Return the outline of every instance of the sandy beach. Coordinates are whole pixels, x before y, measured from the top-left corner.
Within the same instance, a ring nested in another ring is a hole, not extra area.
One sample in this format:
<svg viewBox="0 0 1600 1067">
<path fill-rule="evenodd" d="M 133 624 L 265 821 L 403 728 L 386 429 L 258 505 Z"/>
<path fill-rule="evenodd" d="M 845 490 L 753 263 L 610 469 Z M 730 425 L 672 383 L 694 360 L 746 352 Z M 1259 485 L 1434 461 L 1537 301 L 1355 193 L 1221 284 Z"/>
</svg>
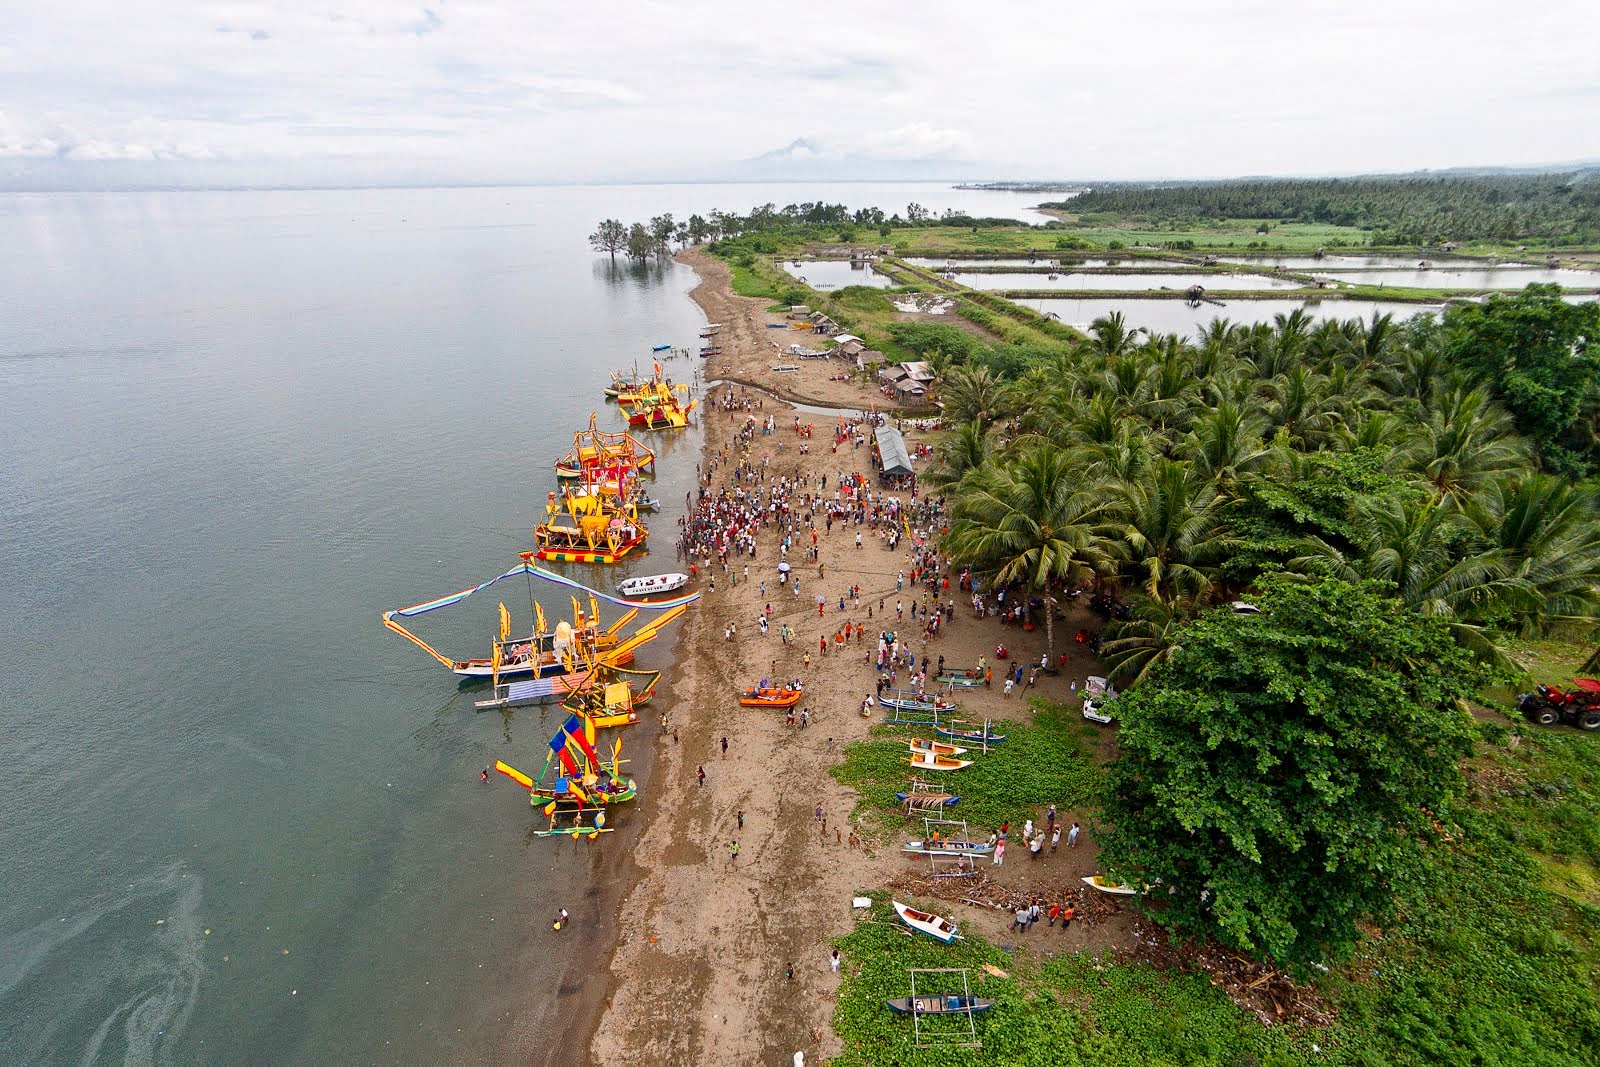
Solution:
<svg viewBox="0 0 1600 1067">
<path fill-rule="evenodd" d="M 911 570 L 910 538 L 892 551 L 869 531 L 858 549 L 852 524 L 825 529 L 818 517 L 818 563 L 790 553 L 802 593 L 776 585 L 780 534 L 763 529 L 755 556 L 728 563 L 736 575 L 698 576 L 703 598 L 687 617 L 678 640 L 668 708 L 655 707 L 638 740 L 658 746 L 634 862 L 640 875 L 622 905 L 607 1002 L 589 1050 L 591 1062 L 791 1064 L 797 1050 L 816 1063 L 839 1050 L 829 1025 L 838 978 L 830 969 L 830 942 L 851 929 L 851 896 L 909 872 L 911 864 L 893 848 L 851 848 L 849 816 L 857 798 L 828 774 L 846 743 L 866 737 L 873 722 L 858 714 L 877 677 L 869 659 L 886 616 L 916 595 L 909 583 L 897 594 L 896 575 Z M 744 383 L 709 390 L 698 413 L 706 428 L 702 472 L 727 448 L 730 458 L 704 482 L 710 492 L 727 486 L 739 456 L 733 439 L 749 414 L 775 417 L 777 431 L 753 437 L 747 462 L 812 482 L 827 474 L 830 498 L 838 472 L 865 474 L 878 494 L 867 448 L 832 450 L 833 418 L 801 413 L 817 430 L 803 456 L 793 408 L 775 393 L 809 404 L 884 410 L 884 398 L 862 383 L 828 380 L 843 369 L 832 361 L 808 360 L 799 372 L 773 373 L 773 343 L 768 302 L 732 295 L 726 265 L 694 249 L 679 256 L 701 275 L 693 296 L 711 322 L 721 322 L 722 353 L 706 361 L 705 380 Z M 919 636 L 912 650 L 968 664 L 1006 640 L 1017 658 L 1038 660 L 1046 637 L 975 618 L 952 579 L 955 619 L 926 645 Z M 1070 654 L 1066 668 L 1030 693 L 1005 697 L 999 684 L 962 695 L 974 720 L 1026 717 L 1028 694 L 1066 701 L 1071 681 L 1092 673 L 1092 662 L 1070 639 L 1092 617 L 1075 607 L 1057 629 L 1057 646 Z M 1094 871 L 1094 848 L 1086 833 L 1084 846 L 1030 865 L 1025 855 L 995 873 L 1003 883 L 1067 885 Z M 812 725 L 787 727 L 783 711 L 739 707 L 737 692 L 766 676 L 803 679 Z M 1080 924 L 1051 942 L 1050 952 L 1106 947 L 1127 939 L 1125 923 Z M 979 933 L 1004 941 L 1008 914 L 960 907 L 952 912 Z M 863 624 L 867 637 L 821 659 L 816 640 L 849 622 Z M 730 388 L 757 407 L 727 412 L 716 401 Z M 860 606 L 837 611 L 843 591 L 859 584 Z M 680 531 L 663 530 L 655 544 L 663 556 Z M 771 633 L 762 636 L 756 618 L 771 604 Z M 672 729 L 662 736 L 656 716 L 667 710 Z M 792 645 L 778 637 L 783 624 L 798 632 Z M 1063 808 L 1064 825 L 1082 816 Z M 817 595 L 828 598 L 819 620 Z"/>
</svg>

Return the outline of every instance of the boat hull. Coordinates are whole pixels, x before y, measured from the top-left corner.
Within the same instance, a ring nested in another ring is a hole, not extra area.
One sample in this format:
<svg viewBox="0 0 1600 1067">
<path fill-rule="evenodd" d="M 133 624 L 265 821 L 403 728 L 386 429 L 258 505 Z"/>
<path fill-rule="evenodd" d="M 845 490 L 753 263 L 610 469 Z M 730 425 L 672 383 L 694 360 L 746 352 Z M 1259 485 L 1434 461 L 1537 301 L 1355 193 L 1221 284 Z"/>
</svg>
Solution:
<svg viewBox="0 0 1600 1067">
<path fill-rule="evenodd" d="M 942 727 L 935 727 L 935 731 L 941 736 L 957 741 L 980 745 L 984 744 L 993 745 L 1001 743 L 1005 740 L 1006 735 L 985 734 L 977 731 L 967 731 Z"/>
<path fill-rule="evenodd" d="M 946 771 L 953 771 L 963 769 L 971 765 L 971 761 L 935 756 L 928 753 L 918 753 L 908 761 L 913 768 L 923 770 Z"/>
<path fill-rule="evenodd" d="M 946 944 L 950 944 L 960 936 L 956 927 L 942 917 L 912 909 L 897 901 L 892 901 L 893 908 L 901 920 L 909 927 Z"/>
<path fill-rule="evenodd" d="M 1113 883 L 1105 880 L 1098 876 L 1087 876 L 1080 879 L 1086 884 L 1102 892 L 1115 895 L 1136 895 L 1139 891 L 1133 887 L 1120 883 Z"/>
<path fill-rule="evenodd" d="M 913 840 L 907 842 L 902 851 L 909 854 L 958 857 L 965 856 L 991 856 L 995 847 L 981 842 L 941 841 Z"/>
<path fill-rule="evenodd" d="M 598 564 L 614 564 L 626 558 L 644 545 L 645 538 L 640 537 L 623 543 L 616 548 L 583 548 L 568 546 L 541 546 L 534 554 L 538 559 L 546 561 Z"/>
<path fill-rule="evenodd" d="M 797 704 L 803 696 L 803 692 L 799 690 L 747 690 L 742 694 L 739 702 L 742 706 L 755 707 L 791 708 Z"/>
<path fill-rule="evenodd" d="M 956 996 L 935 995 L 892 999 L 885 1002 L 892 1010 L 902 1013 L 923 1015 L 980 1013 L 990 1010 L 995 1004 L 995 1000 Z"/>
</svg>

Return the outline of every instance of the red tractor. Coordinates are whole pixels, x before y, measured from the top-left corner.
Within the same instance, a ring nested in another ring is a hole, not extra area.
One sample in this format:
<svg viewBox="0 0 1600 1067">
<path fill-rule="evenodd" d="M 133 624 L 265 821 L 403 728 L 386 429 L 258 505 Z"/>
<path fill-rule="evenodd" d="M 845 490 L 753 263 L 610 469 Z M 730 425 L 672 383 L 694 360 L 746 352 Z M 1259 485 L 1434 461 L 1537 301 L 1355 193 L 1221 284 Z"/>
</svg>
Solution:
<svg viewBox="0 0 1600 1067">
<path fill-rule="evenodd" d="M 1587 730 L 1600 729 L 1600 680 L 1589 678 L 1575 678 L 1570 692 L 1552 686 L 1538 685 L 1534 693 L 1520 695 L 1517 702 L 1518 709 L 1528 721 L 1544 726 L 1550 726 L 1562 722 Z"/>
</svg>

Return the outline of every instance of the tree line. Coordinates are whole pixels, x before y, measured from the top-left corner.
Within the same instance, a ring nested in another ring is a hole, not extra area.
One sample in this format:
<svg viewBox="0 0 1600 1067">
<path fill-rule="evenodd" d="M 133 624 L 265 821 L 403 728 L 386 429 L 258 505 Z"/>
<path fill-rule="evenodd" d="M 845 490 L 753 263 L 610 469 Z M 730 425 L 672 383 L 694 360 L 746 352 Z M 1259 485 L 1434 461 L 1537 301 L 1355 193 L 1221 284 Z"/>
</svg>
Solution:
<svg viewBox="0 0 1600 1067">
<path fill-rule="evenodd" d="M 1230 181 L 1175 185 L 1111 184 L 1094 188 L 1068 201 L 1045 205 L 1082 215 L 1106 213 L 1158 222 L 1176 220 L 1201 225 L 1217 220 L 1277 220 L 1359 227 L 1377 233 L 1377 243 L 1402 244 L 1486 239 L 1506 241 L 1534 239 L 1567 244 L 1585 244 L 1600 239 L 1600 184 L 1590 175 L 1540 175 Z"/>
<path fill-rule="evenodd" d="M 1009 586 L 1032 602 L 1053 648 L 1055 608 L 1073 588 L 1098 594 L 1111 617 L 1097 636 L 1112 681 L 1130 690 L 1117 701 L 1120 751 L 1105 804 L 1102 863 L 1125 879 L 1172 887 L 1143 899 L 1154 919 L 1287 964 L 1321 962 L 1347 953 L 1363 921 L 1389 919 L 1396 896 L 1415 888 L 1424 844 L 1449 836 L 1465 788 L 1458 766 L 1478 732 L 1461 707 L 1490 678 L 1515 676 L 1507 642 L 1532 635 L 1600 640 L 1600 484 L 1575 477 L 1595 470 L 1600 409 L 1600 307 L 1566 304 L 1553 287 L 1539 287 L 1434 317 L 1314 322 L 1301 310 L 1249 327 L 1218 319 L 1192 339 L 1131 329 L 1118 313 L 1096 320 L 1086 341 L 1020 353 L 963 341 L 952 355 L 939 350 L 938 328 L 901 332 L 946 368 L 942 394 L 951 430 L 928 480 L 948 497 L 951 519 L 942 549 L 992 587 Z M 1247 598 L 1262 614 L 1236 614 L 1228 604 Z"/>
</svg>

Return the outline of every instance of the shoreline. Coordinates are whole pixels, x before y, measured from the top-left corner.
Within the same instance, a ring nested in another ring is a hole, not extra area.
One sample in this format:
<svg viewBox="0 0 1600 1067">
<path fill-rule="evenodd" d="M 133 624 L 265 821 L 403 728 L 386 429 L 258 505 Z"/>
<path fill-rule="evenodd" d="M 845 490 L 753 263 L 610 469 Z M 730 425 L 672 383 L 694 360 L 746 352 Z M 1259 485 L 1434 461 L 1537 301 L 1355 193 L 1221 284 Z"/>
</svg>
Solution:
<svg viewBox="0 0 1600 1067">
<path fill-rule="evenodd" d="M 862 640 L 819 660 L 816 643 L 848 622 L 872 631 L 904 625 L 886 617 L 900 602 L 917 603 L 922 590 L 901 581 L 911 570 L 911 537 L 891 551 L 875 529 L 833 522 L 825 536 L 817 513 L 817 548 L 825 577 L 795 549 L 791 555 L 802 596 L 775 585 L 779 533 L 770 527 L 760 532 L 755 556 L 740 556 L 711 588 L 706 567 L 695 586 L 704 594 L 676 638 L 669 714 L 680 738 L 657 736 L 648 800 L 622 899 L 601 1010 L 590 1033 L 586 1062 L 755 1063 L 790 1066 L 797 1050 L 816 1063 L 843 1050 L 830 1025 L 841 975 L 830 968 L 830 945 L 855 926 L 851 897 L 904 875 L 898 850 L 868 838 L 860 847 L 845 842 L 858 796 L 829 773 L 850 742 L 866 739 L 875 722 L 856 713 L 878 676 L 869 662 L 877 642 Z M 751 437 L 745 457 L 774 484 L 783 475 L 831 500 L 840 473 L 860 472 L 874 482 L 867 447 L 833 446 L 833 417 L 800 414 L 817 428 L 809 440 L 794 434 L 795 411 L 761 364 L 772 350 L 767 300 L 734 295 L 728 267 L 697 248 L 678 255 L 700 278 L 690 295 L 710 321 L 722 323 L 723 353 L 705 361 L 703 380 L 723 383 L 702 395 L 701 485 L 710 493 L 736 487 L 729 475 L 742 456 L 735 436 L 748 418 L 774 417 L 777 432 Z M 956 663 L 975 661 L 1002 637 L 1035 658 L 1043 649 L 1043 634 L 1026 635 L 972 619 L 952 585 L 956 616 L 935 638 L 911 641 L 917 655 L 948 655 Z M 830 381 L 831 361 L 813 361 L 778 387 L 797 404 L 897 413 L 870 384 Z M 739 707 L 736 692 L 763 677 L 803 677 L 811 727 L 786 727 L 781 711 Z M 1003 722 L 1029 716 L 1026 699 L 1004 700 L 999 686 L 962 697 L 975 716 Z M 1083 923 L 1058 943 L 1064 952 L 1103 947 L 1126 936 L 1120 923 L 1091 930 Z M 1032 868 L 1033 875 L 1076 878 L 1095 871 L 1092 846 Z M 1092 673 L 1092 664 L 1071 648 L 1074 664 L 1036 693 L 1064 703 L 1070 675 Z M 978 933 L 1003 936 L 1006 919 L 994 911 L 964 917 Z M 755 618 L 771 605 L 771 636 L 758 636 Z M 752 410 L 725 411 L 719 401 L 731 393 Z M 1002 880 L 1025 883 L 1028 869 L 1012 867 Z M 860 603 L 839 601 L 849 585 L 860 585 Z M 797 631 L 793 644 L 783 644 L 777 632 L 785 623 Z M 872 485 L 875 494 L 907 497 Z M 819 619 L 816 596 L 827 597 Z"/>
</svg>

